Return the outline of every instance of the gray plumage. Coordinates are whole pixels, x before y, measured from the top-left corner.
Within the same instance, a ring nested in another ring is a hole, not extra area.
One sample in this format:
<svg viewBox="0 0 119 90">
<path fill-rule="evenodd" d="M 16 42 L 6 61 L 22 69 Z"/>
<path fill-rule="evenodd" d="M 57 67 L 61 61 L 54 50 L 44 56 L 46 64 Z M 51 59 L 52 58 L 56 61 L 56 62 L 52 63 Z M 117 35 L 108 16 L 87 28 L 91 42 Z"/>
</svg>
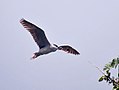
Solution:
<svg viewBox="0 0 119 90">
<path fill-rule="evenodd" d="M 34 59 L 41 55 L 47 54 L 51 52 L 55 52 L 57 50 L 62 50 L 69 53 L 77 55 L 81 54 L 76 50 L 70 46 L 67 45 L 63 46 L 59 46 L 55 44 L 53 44 L 54 46 L 51 45 L 46 37 L 45 32 L 40 28 L 35 25 L 24 19 L 21 19 L 20 22 L 23 26 L 25 28 L 30 32 L 33 37 L 33 38 L 39 47 L 39 52 L 34 53 L 34 56 L 31 58 Z"/>
</svg>

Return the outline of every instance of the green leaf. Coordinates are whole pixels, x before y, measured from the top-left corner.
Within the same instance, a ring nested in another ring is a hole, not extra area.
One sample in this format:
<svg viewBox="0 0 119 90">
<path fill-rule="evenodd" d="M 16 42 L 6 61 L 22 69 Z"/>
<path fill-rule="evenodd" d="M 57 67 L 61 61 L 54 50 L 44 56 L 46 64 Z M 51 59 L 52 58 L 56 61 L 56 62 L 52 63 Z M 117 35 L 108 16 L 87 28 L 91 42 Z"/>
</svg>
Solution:
<svg viewBox="0 0 119 90">
<path fill-rule="evenodd" d="M 103 81 L 104 77 L 103 75 L 102 77 L 100 77 L 98 81 L 100 82 Z"/>
<path fill-rule="evenodd" d="M 111 73 L 110 74 L 109 70 L 106 71 L 108 77 L 110 77 Z"/>
<path fill-rule="evenodd" d="M 116 59 L 113 59 L 111 63 L 111 66 L 113 69 L 116 63 Z"/>
<path fill-rule="evenodd" d="M 115 62 L 115 67 L 116 69 L 119 63 L 119 58 L 117 58 Z"/>
<path fill-rule="evenodd" d="M 119 86 L 115 85 L 117 86 L 113 85 L 113 90 L 119 90 Z"/>
<path fill-rule="evenodd" d="M 117 86 L 117 90 L 119 90 L 119 86 Z"/>
<path fill-rule="evenodd" d="M 108 75 L 110 73 L 108 69 L 106 72 Z"/>
<path fill-rule="evenodd" d="M 109 63 L 108 65 L 107 63 L 103 69 L 105 71 L 112 69 L 111 68 L 111 64 Z"/>
<path fill-rule="evenodd" d="M 114 86 L 113 89 L 114 90 L 119 90 L 119 87 Z"/>
</svg>

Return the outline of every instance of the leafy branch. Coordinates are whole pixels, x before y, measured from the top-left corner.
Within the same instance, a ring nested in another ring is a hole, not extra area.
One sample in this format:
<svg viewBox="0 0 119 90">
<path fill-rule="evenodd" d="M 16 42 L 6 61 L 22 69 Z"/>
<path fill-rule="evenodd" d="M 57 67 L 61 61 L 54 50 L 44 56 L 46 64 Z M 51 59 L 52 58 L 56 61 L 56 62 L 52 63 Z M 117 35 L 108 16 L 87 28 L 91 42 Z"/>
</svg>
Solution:
<svg viewBox="0 0 119 90">
<path fill-rule="evenodd" d="M 104 75 L 100 77 L 98 81 L 101 82 L 102 81 L 106 81 L 106 83 L 114 85 L 113 86 L 113 90 L 119 90 L 119 58 L 116 58 L 114 59 L 110 62 L 104 66 L 103 71 L 106 73 L 101 73 Z M 114 77 L 111 72 L 111 69 L 114 69 L 112 68 L 117 69 L 117 77 Z M 101 72 L 102 72 L 102 71 L 101 70 Z"/>
</svg>

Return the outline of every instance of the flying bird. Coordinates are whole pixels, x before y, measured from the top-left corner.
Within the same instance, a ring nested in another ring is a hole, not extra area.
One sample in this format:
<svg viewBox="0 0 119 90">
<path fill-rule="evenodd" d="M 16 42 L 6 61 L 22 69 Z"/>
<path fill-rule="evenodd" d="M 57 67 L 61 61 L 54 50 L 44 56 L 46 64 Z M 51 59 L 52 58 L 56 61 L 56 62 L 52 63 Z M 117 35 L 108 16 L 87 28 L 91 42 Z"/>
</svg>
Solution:
<svg viewBox="0 0 119 90">
<path fill-rule="evenodd" d="M 44 31 L 40 28 L 28 21 L 22 18 L 20 21 L 20 22 L 23 26 L 25 28 L 30 32 L 33 37 L 33 38 L 37 44 L 39 48 L 39 51 L 34 53 L 32 58 L 30 59 L 34 59 L 41 55 L 47 54 L 53 52 L 57 51 L 58 50 L 62 50 L 68 53 L 74 54 L 75 55 L 79 55 L 80 53 L 76 50 L 70 46 L 68 45 L 59 46 L 55 44 L 51 45 L 46 36 Z"/>
</svg>

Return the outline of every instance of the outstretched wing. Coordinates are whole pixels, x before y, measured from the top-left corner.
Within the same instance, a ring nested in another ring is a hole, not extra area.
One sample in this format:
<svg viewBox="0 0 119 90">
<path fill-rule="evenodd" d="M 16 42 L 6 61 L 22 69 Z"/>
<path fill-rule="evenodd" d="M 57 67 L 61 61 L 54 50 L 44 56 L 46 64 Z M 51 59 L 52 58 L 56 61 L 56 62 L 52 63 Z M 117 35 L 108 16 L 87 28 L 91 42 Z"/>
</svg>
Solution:
<svg viewBox="0 0 119 90">
<path fill-rule="evenodd" d="M 49 41 L 47 39 L 45 34 L 43 30 L 35 25 L 29 22 L 24 19 L 21 19 L 20 22 L 23 26 L 25 28 L 30 32 L 38 46 L 40 47 L 38 48 L 46 47 L 44 46 L 50 45 Z"/>
<path fill-rule="evenodd" d="M 67 46 L 61 46 L 57 47 L 60 49 L 58 50 L 63 50 L 64 51 L 72 54 L 79 55 L 80 53 L 76 50 L 70 46 L 66 45 Z"/>
</svg>

